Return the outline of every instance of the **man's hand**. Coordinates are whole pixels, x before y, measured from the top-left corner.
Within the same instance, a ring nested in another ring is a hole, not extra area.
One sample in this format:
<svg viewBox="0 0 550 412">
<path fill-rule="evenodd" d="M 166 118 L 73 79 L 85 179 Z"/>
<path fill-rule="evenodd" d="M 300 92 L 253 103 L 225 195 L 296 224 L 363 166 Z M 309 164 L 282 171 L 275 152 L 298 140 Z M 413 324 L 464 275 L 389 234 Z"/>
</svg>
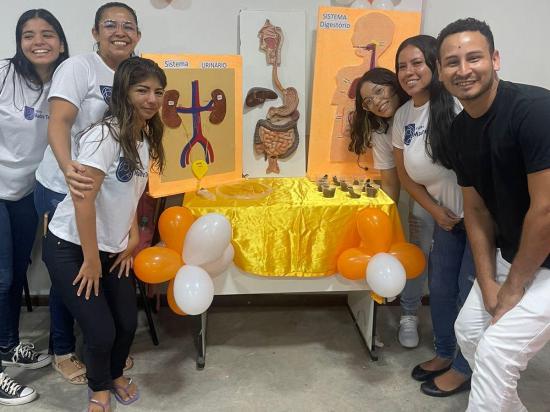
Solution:
<svg viewBox="0 0 550 412">
<path fill-rule="evenodd" d="M 488 279 L 484 282 L 480 284 L 478 279 L 478 281 L 482 294 L 484 305 L 486 310 L 494 317 L 498 302 L 498 294 L 501 287 L 494 279 Z"/>
<path fill-rule="evenodd" d="M 433 213 L 433 217 L 436 222 L 443 230 L 447 231 L 451 231 L 456 224 L 460 222 L 461 218 L 457 216 L 449 209 L 443 206 L 437 206 Z"/>
<path fill-rule="evenodd" d="M 506 281 L 501 287 L 498 293 L 497 298 L 497 305 L 495 310 L 493 314 L 493 318 L 490 324 L 495 324 L 502 316 L 510 310 L 514 308 L 524 295 L 525 291 L 523 287 L 514 285 L 510 282 Z"/>
<path fill-rule="evenodd" d="M 84 175 L 85 167 L 79 163 L 73 160 L 71 160 L 64 170 L 63 170 L 66 182 L 71 193 L 76 196 L 80 198 L 84 198 L 84 192 L 92 189 L 93 179 Z"/>
</svg>

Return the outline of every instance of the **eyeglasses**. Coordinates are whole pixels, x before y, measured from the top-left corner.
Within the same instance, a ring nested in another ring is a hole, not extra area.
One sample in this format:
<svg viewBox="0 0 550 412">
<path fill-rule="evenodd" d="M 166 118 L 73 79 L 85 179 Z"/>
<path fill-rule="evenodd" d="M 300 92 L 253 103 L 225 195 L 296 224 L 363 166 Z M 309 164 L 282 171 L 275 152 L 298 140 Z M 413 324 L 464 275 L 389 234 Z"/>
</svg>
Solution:
<svg viewBox="0 0 550 412">
<path fill-rule="evenodd" d="M 121 28 L 121 30 L 127 33 L 133 33 L 137 32 L 137 28 L 136 24 L 130 21 L 117 21 L 109 19 L 102 22 L 101 25 L 103 29 L 109 32 L 113 32 L 117 30 L 117 28 Z"/>
<path fill-rule="evenodd" d="M 397 92 L 392 87 L 385 85 L 380 85 L 375 88 L 373 96 L 367 96 L 363 99 L 362 104 L 363 108 L 368 110 L 372 110 L 375 101 L 379 101 L 385 98 L 390 98 L 394 96 Z"/>
</svg>

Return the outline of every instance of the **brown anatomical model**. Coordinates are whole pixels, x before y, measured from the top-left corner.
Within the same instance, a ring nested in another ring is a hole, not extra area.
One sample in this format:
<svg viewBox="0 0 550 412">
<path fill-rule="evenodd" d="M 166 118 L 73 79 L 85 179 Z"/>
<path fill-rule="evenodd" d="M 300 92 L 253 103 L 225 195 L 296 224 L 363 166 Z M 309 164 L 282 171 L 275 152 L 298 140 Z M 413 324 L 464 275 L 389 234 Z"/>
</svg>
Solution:
<svg viewBox="0 0 550 412">
<path fill-rule="evenodd" d="M 245 101 L 246 106 L 252 108 L 263 104 L 266 100 L 271 99 L 277 99 L 278 95 L 273 91 L 269 89 L 261 87 L 252 87 L 248 92 Z"/>
<path fill-rule="evenodd" d="M 278 78 L 277 69 L 280 64 L 283 36 L 281 28 L 272 25 L 268 19 L 258 33 L 260 41 L 260 49 L 265 52 L 267 64 L 272 66 L 272 78 L 275 88 L 281 94 L 282 102 L 281 106 L 269 108 L 266 118 L 257 122 L 254 137 L 254 149 L 256 153 L 263 154 L 268 163 L 266 173 L 281 173 L 277 160 L 289 157 L 298 148 L 299 140 L 297 122 L 300 116 L 298 110 L 299 99 L 297 90 L 292 87 L 284 88 Z M 270 98 L 269 89 L 263 89 L 263 95 L 258 96 L 258 90 L 254 95 L 253 91 L 259 88 L 253 88 L 248 92 L 246 101 L 249 107 L 256 106 L 256 101 L 266 98 Z"/>
<path fill-rule="evenodd" d="M 226 99 L 225 95 L 223 91 L 219 89 L 214 89 L 211 94 L 213 105 L 212 110 L 209 116 L 209 121 L 213 124 L 220 124 L 224 120 L 226 112 Z"/>
<path fill-rule="evenodd" d="M 167 90 L 164 95 L 163 107 L 162 114 L 162 119 L 165 125 L 171 128 L 175 128 L 179 127 L 182 121 L 177 112 L 177 105 L 179 98 L 179 92 L 176 90 Z"/>
</svg>

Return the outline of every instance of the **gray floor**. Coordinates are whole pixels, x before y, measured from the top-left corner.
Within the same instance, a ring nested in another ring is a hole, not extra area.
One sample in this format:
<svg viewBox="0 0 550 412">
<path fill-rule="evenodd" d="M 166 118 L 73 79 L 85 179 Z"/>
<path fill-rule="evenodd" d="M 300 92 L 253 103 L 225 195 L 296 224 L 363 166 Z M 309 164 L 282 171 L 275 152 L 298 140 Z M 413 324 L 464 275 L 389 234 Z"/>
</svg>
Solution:
<svg viewBox="0 0 550 412">
<path fill-rule="evenodd" d="M 345 306 L 284 306 L 262 307 L 245 306 L 233 307 L 215 307 L 209 316 L 207 362 L 204 370 L 196 371 L 191 319 L 177 317 L 164 307 L 156 317 L 161 343 L 157 348 L 152 345 L 146 326 L 144 313 L 140 313 L 140 326 L 132 352 L 137 365 L 130 373 L 141 387 L 141 399 L 130 407 L 115 407 L 120 411 L 379 411 L 463 411 L 467 404 L 467 394 L 444 399 L 429 398 L 420 393 L 419 384 L 408 376 L 414 364 L 432 357 L 429 310 L 421 308 L 421 345 L 415 350 L 403 350 L 396 341 L 395 334 L 400 308 L 382 307 L 379 312 L 379 335 L 385 346 L 379 351 L 380 359 L 377 363 L 370 360 Z M 0 411 L 77 411 L 85 408 L 86 388 L 65 383 L 50 367 L 35 371 L 22 371 L 10 368 L 9 373 L 23 382 L 32 383 L 41 395 L 37 401 L 21 407 L 0 407 Z M 519 383 L 520 396 L 530 411 L 550 411 L 550 347 L 546 347 L 532 362 Z M 22 337 L 36 342 L 39 349 L 47 346 L 48 313 L 45 307 L 30 313 L 22 312 Z"/>
</svg>

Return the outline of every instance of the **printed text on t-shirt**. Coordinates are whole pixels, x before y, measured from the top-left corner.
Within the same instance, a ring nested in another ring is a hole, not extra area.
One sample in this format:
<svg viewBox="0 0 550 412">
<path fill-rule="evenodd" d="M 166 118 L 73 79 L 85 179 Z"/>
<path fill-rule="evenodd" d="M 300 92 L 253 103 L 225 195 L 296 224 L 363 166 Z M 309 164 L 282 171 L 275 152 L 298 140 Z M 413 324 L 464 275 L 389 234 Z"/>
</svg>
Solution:
<svg viewBox="0 0 550 412">
<path fill-rule="evenodd" d="M 426 131 L 426 129 L 425 125 L 420 125 L 418 129 L 416 129 L 416 127 L 415 123 L 410 123 L 412 124 L 405 125 L 404 143 L 405 145 L 409 145 L 414 137 L 422 136 Z"/>
</svg>

